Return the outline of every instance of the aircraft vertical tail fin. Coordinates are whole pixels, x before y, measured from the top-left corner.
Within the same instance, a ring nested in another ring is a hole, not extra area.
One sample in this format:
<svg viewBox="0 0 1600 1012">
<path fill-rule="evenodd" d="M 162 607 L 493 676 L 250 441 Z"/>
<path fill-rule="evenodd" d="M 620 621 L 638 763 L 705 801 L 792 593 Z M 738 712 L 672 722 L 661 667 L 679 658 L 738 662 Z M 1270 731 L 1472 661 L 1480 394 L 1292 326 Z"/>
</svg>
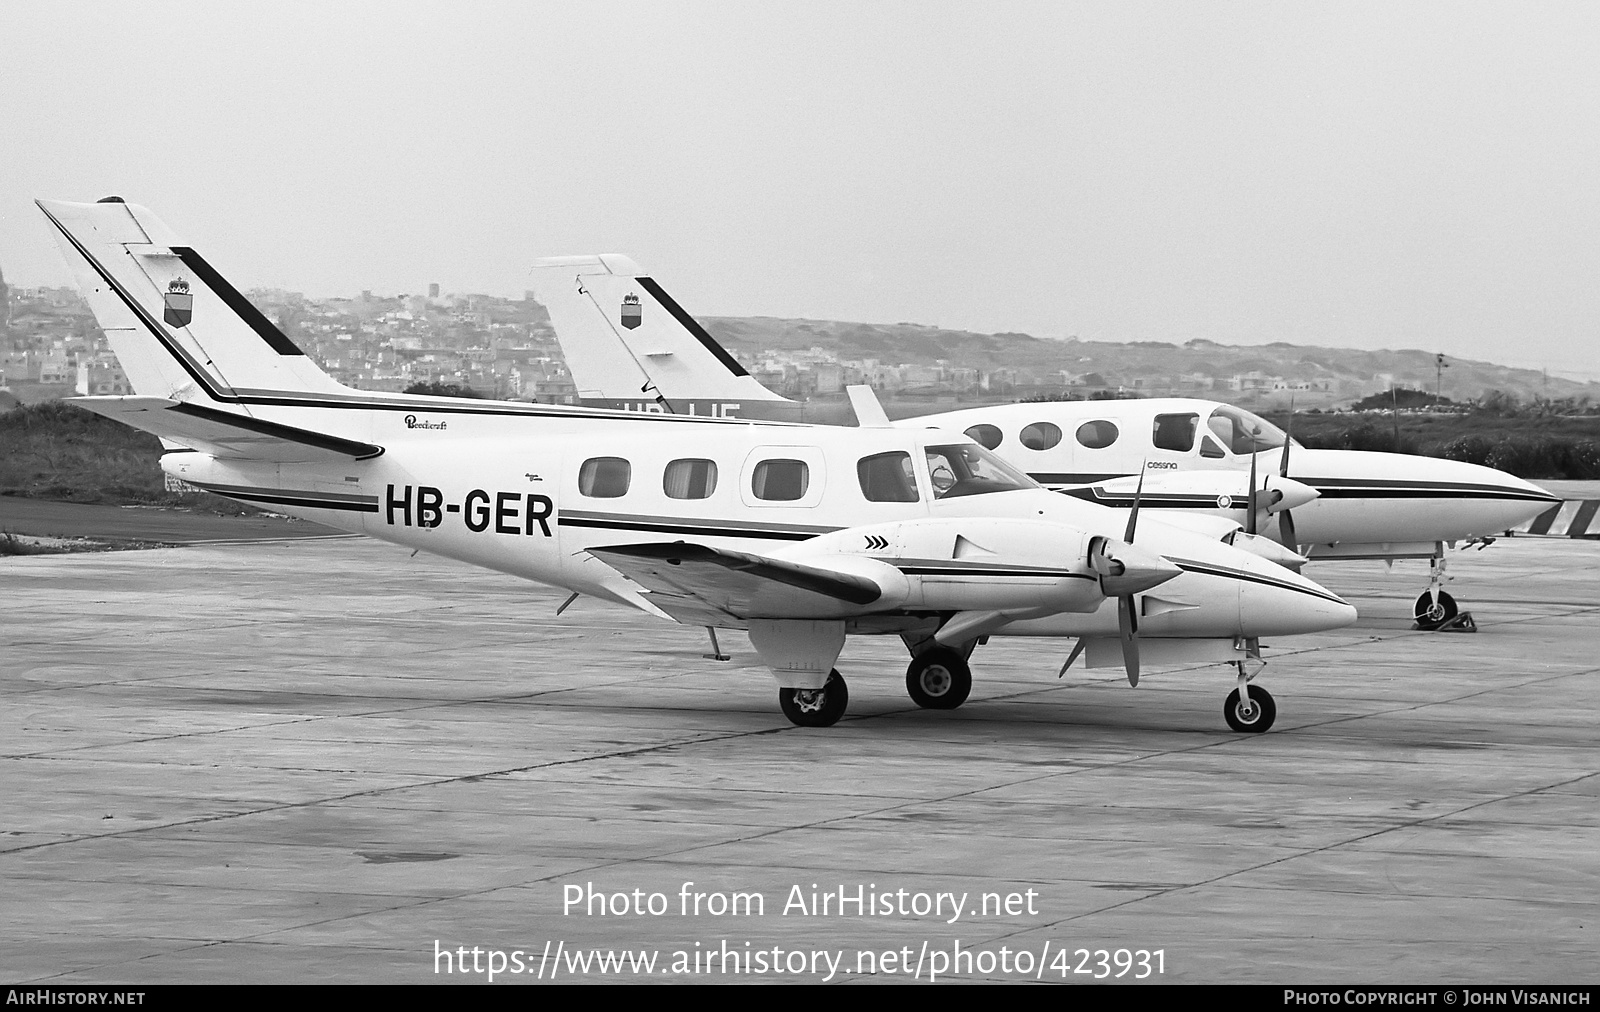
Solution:
<svg viewBox="0 0 1600 1012">
<path fill-rule="evenodd" d="M 536 298 L 546 307 L 581 399 L 613 402 L 694 401 L 788 402 L 761 385 L 711 335 L 632 260 L 617 253 L 542 259 L 535 262 L 531 275 Z"/>
<path fill-rule="evenodd" d="M 334 381 L 191 247 L 184 245 L 150 210 L 112 198 L 91 204 L 36 200 L 57 231 L 58 244 L 137 394 L 182 400 L 225 399 L 249 390 L 336 392 L 348 389 Z"/>
</svg>

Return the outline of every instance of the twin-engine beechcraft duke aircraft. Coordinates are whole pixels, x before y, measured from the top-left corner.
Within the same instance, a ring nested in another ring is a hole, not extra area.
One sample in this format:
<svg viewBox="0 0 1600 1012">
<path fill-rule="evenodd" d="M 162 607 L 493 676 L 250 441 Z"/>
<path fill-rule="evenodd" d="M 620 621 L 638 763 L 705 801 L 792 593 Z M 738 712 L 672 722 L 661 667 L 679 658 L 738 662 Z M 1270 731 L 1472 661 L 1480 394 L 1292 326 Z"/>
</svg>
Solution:
<svg viewBox="0 0 1600 1012">
<path fill-rule="evenodd" d="M 834 666 L 848 635 L 898 634 L 913 655 L 905 680 L 912 699 L 925 708 L 954 709 L 969 693 L 973 649 L 992 635 L 1076 637 L 1068 664 L 1082 653 L 1094 665 L 1121 664 L 1136 685 L 1142 663 L 1236 663 L 1239 680 L 1224 709 L 1235 731 L 1265 731 L 1276 715 L 1271 694 L 1247 683 L 1260 670 L 1259 637 L 1322 631 L 1353 622 L 1355 609 L 1315 583 L 1261 557 L 1187 529 L 1051 493 L 963 435 L 890 426 L 864 387 L 856 410 L 878 424 L 849 428 L 363 392 L 333 382 L 204 259 L 145 209 L 108 197 L 95 204 L 40 201 L 67 259 L 136 392 L 134 396 L 74 398 L 73 403 L 161 436 L 165 472 L 211 492 L 500 571 L 710 629 L 742 629 L 777 680 L 782 711 L 797 725 L 828 726 L 845 712 L 849 691 Z"/>
<path fill-rule="evenodd" d="M 1175 513 L 1223 518 L 1237 525 L 1249 548 L 1292 567 L 1311 559 L 1427 559 L 1431 583 L 1414 604 L 1415 618 L 1423 628 L 1438 628 L 1456 618 L 1458 605 L 1442 587 L 1447 579 L 1445 545 L 1459 541 L 1483 542 L 1546 511 L 1560 499 L 1525 481 L 1486 466 L 1413 455 L 1304 448 L 1278 427 L 1243 409 L 1209 400 L 1170 398 L 991 405 L 904 419 L 895 424 L 961 431 L 1045 487 L 1106 506 L 1128 509 L 1142 484 L 1142 504 L 1172 521 Z M 537 260 L 532 273 L 535 292 L 548 311 L 583 404 L 627 409 L 771 418 L 796 418 L 802 406 L 764 388 L 636 263 L 618 253 Z M 1262 539 L 1288 550 L 1275 552 Z"/>
</svg>

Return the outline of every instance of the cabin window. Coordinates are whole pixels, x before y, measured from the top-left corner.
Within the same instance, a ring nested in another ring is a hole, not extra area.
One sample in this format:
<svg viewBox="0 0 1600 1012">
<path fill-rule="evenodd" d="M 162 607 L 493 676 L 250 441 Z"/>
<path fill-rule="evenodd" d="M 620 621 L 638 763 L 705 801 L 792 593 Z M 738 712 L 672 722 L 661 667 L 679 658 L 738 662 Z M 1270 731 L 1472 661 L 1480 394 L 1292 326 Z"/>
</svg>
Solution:
<svg viewBox="0 0 1600 1012">
<path fill-rule="evenodd" d="M 752 491 L 757 499 L 782 502 L 797 501 L 804 497 L 809 486 L 809 468 L 804 461 L 789 459 L 764 460 L 756 465 L 752 478 Z"/>
<path fill-rule="evenodd" d="M 1200 455 L 1205 458 L 1224 458 L 1226 455 L 1222 447 L 1209 435 L 1202 436 Z"/>
<path fill-rule="evenodd" d="M 598 498 L 614 498 L 623 496 L 628 492 L 631 481 L 631 464 L 626 459 L 615 457 L 598 457 L 586 460 L 581 466 L 579 474 L 579 491 L 583 496 Z"/>
<path fill-rule="evenodd" d="M 1080 445 L 1092 449 L 1104 448 L 1113 444 L 1120 434 L 1117 426 L 1109 420 L 1094 420 L 1082 424 L 1076 431 L 1075 436 Z"/>
<path fill-rule="evenodd" d="M 1024 447 L 1035 450 L 1049 450 L 1059 443 L 1062 437 L 1061 428 L 1049 422 L 1036 422 L 1025 427 L 1019 435 L 1019 440 Z"/>
<path fill-rule="evenodd" d="M 999 446 L 1003 439 L 1003 432 L 997 427 L 990 424 L 979 424 L 966 429 L 964 434 L 986 449 L 993 450 Z"/>
<path fill-rule="evenodd" d="M 1193 450 L 1199 415 L 1193 413 L 1163 414 L 1155 416 L 1153 427 L 1153 444 L 1155 448 L 1170 451 L 1187 452 Z"/>
<path fill-rule="evenodd" d="M 902 451 L 893 451 L 861 458 L 857 464 L 858 476 L 863 496 L 870 502 L 919 502 L 919 495 L 912 473 L 912 462 L 909 454 Z"/>
<path fill-rule="evenodd" d="M 718 472 L 715 462 L 707 459 L 679 459 L 671 462 L 666 468 L 663 481 L 665 494 L 672 499 L 706 499 L 715 492 Z"/>
</svg>

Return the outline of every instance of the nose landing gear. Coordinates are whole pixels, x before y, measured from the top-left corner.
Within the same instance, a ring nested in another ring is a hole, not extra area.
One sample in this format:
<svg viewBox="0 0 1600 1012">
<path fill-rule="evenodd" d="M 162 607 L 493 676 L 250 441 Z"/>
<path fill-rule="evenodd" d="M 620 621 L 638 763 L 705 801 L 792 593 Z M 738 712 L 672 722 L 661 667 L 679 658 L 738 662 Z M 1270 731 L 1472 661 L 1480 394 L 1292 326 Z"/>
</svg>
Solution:
<svg viewBox="0 0 1600 1012">
<path fill-rule="evenodd" d="M 1422 631 L 1474 632 L 1476 628 L 1470 612 L 1460 612 L 1454 598 L 1441 587 L 1452 578 L 1448 575 L 1443 543 L 1435 543 L 1435 555 L 1430 560 L 1430 587 L 1415 600 L 1413 611 L 1416 629 Z"/>
</svg>

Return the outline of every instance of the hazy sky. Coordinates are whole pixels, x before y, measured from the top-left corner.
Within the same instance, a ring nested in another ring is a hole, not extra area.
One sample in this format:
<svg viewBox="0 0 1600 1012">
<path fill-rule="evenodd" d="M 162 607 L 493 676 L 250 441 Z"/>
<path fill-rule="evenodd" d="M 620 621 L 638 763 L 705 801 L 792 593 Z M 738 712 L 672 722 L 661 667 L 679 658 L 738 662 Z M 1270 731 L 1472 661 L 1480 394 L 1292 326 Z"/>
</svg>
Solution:
<svg viewBox="0 0 1600 1012">
<path fill-rule="evenodd" d="M 693 313 L 921 323 L 1101 339 L 1413 347 L 1600 378 L 1600 3 L 622 3 L 23 3 L 0 0 L 0 267 L 14 284 L 71 284 L 32 197 L 92 200 L 111 192 L 149 206 L 242 288 L 273 285 L 318 295 L 425 290 L 521 293 L 532 257 L 610 251 L 633 255 Z"/>
</svg>

